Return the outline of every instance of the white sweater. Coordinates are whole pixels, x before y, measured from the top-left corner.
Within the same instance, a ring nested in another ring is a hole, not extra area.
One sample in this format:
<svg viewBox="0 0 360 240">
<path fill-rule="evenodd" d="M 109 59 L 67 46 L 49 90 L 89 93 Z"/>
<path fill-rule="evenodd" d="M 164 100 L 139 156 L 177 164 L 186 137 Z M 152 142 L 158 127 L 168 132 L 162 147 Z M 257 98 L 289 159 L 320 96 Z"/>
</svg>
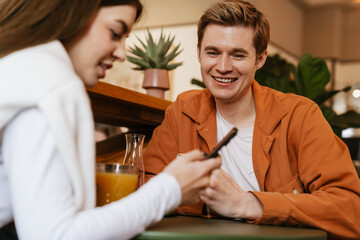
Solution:
<svg viewBox="0 0 360 240">
<path fill-rule="evenodd" d="M 81 210 L 95 206 L 95 191 L 94 164 L 90 164 L 95 157 L 94 129 L 90 105 L 85 88 L 82 81 L 75 73 L 70 59 L 66 51 L 59 41 L 49 43 L 19 51 L 0 59 L 0 130 L 15 116 L 26 108 L 35 107 L 43 114 L 56 140 L 56 144 L 69 176 L 74 192 L 76 207 Z"/>
<path fill-rule="evenodd" d="M 175 208 L 181 201 L 181 190 L 175 178 L 167 174 L 161 174 L 133 194 L 119 201 L 100 208 L 95 208 L 94 153 L 93 121 L 88 97 L 82 82 L 74 72 L 69 57 L 60 42 L 57 41 L 16 52 L 0 60 L 0 137 L 0 228 L 14 217 L 20 239 L 127 239 L 144 230 L 147 225 L 159 220 L 169 211 Z"/>
</svg>

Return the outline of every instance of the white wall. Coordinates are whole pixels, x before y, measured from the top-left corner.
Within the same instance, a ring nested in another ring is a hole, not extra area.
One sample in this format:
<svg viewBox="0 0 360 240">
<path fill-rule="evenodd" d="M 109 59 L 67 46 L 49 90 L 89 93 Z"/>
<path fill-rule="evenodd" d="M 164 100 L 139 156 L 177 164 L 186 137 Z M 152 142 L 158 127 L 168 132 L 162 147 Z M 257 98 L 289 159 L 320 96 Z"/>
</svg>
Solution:
<svg viewBox="0 0 360 240">
<path fill-rule="evenodd" d="M 302 55 L 303 50 L 304 20 L 304 15 L 303 10 L 291 1 L 287 0 L 252 0 L 254 6 L 264 14 L 269 21 L 270 27 L 271 42 L 282 47 L 282 48 L 287 50 L 298 56 Z"/>
</svg>

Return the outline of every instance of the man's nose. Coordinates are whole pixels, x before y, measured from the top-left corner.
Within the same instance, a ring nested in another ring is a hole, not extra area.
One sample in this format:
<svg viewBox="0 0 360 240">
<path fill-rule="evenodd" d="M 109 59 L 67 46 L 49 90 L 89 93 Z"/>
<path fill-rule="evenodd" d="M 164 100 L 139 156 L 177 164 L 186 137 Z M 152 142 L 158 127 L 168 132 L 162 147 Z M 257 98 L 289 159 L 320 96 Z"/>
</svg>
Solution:
<svg viewBox="0 0 360 240">
<path fill-rule="evenodd" d="M 232 65 L 231 61 L 230 56 L 228 56 L 224 54 L 225 55 L 221 55 L 221 56 L 218 60 L 217 66 L 217 70 L 222 73 L 228 72 L 232 70 Z"/>
</svg>

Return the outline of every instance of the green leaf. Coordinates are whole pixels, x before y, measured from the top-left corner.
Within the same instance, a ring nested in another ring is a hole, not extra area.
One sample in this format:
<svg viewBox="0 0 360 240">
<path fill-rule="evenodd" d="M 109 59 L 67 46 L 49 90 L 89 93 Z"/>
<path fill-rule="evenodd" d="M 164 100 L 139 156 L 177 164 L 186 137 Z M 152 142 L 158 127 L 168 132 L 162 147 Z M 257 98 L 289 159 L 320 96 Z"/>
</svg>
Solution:
<svg viewBox="0 0 360 240">
<path fill-rule="evenodd" d="M 135 67 L 131 69 L 135 70 L 145 70 L 145 68 L 137 67 Z"/>
<path fill-rule="evenodd" d="M 141 59 L 135 57 L 129 56 L 127 56 L 128 61 L 139 66 L 144 69 L 150 68 L 152 67 L 148 64 L 150 63 L 145 62 Z"/>
<path fill-rule="evenodd" d="M 315 98 L 314 97 L 314 102 L 315 102 L 320 105 L 335 95 L 340 92 L 347 92 L 352 88 L 349 86 L 340 90 L 326 91 L 325 90 L 321 93 Z"/>
<path fill-rule="evenodd" d="M 203 81 L 197 80 L 199 79 L 192 78 L 191 80 L 191 84 L 196 85 L 203 88 L 207 88 L 206 87 Z"/>
<path fill-rule="evenodd" d="M 166 69 L 169 70 L 169 71 L 174 69 L 183 64 L 182 63 L 181 61 L 180 63 L 176 63 L 167 65 Z"/>
<path fill-rule="evenodd" d="M 338 115 L 333 118 L 334 124 L 343 126 L 345 130 L 345 128 L 354 127 L 359 128 L 360 126 L 360 114 L 353 110 L 350 110 L 345 113 L 340 115 Z"/>
<path fill-rule="evenodd" d="M 156 61 L 157 61 L 156 46 L 156 45 L 151 33 L 150 33 L 149 29 L 147 29 L 148 33 L 148 42 L 149 58 L 154 59 Z"/>
<path fill-rule="evenodd" d="M 156 51 L 158 56 L 161 57 L 161 52 L 164 50 L 162 50 L 164 47 L 165 41 L 163 33 L 163 29 L 161 29 L 161 32 L 159 40 L 157 46 Z"/>
<path fill-rule="evenodd" d="M 180 46 L 180 44 L 178 45 L 166 56 L 165 57 L 162 62 L 163 63 L 168 63 L 172 60 L 182 52 L 182 50 L 178 51 L 178 50 Z"/>
<path fill-rule="evenodd" d="M 150 68 L 157 68 L 158 67 L 157 64 L 156 58 L 155 60 L 152 56 L 148 56 L 148 62 L 150 66 Z"/>
<path fill-rule="evenodd" d="M 131 53 L 136 56 L 138 56 L 138 57 L 143 59 L 144 61 L 148 61 L 148 57 L 145 52 L 141 49 L 139 47 L 135 46 L 135 48 L 130 47 L 130 49 L 129 47 Z"/>
<path fill-rule="evenodd" d="M 296 91 L 294 83 L 291 79 L 291 68 L 295 67 L 291 64 L 287 63 L 286 61 L 282 59 L 277 54 L 272 57 L 268 57 L 263 67 L 256 72 L 255 78 L 260 84 L 283 92 L 290 93 L 295 93 Z"/>
<path fill-rule="evenodd" d="M 329 123 L 331 125 L 333 123 L 333 119 L 336 114 L 331 107 L 325 106 L 326 105 L 321 105 L 320 107 L 325 118 Z"/>
<path fill-rule="evenodd" d="M 147 48 L 147 45 L 137 36 L 136 37 L 146 51 Z"/>
<path fill-rule="evenodd" d="M 163 59 L 169 50 L 173 43 L 175 38 L 175 36 L 170 39 L 171 35 L 170 34 L 164 44 L 163 48 L 162 48 L 160 52 L 159 50 L 159 56 Z"/>
<path fill-rule="evenodd" d="M 299 94 L 307 97 L 313 99 L 321 93 L 326 85 L 330 79 L 330 73 L 328 69 L 324 60 L 319 58 L 312 58 L 310 54 L 306 54 L 302 56 L 299 62 L 298 69 L 298 75 L 295 79 L 295 83 Z"/>
</svg>

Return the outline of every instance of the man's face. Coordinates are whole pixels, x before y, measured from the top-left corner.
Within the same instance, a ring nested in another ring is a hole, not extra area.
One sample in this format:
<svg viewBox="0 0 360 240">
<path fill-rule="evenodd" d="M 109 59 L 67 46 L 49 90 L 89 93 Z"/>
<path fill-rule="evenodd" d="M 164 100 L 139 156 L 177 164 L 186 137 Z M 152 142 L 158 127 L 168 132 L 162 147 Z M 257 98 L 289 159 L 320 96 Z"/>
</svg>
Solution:
<svg viewBox="0 0 360 240">
<path fill-rule="evenodd" d="M 251 86 L 256 70 L 260 68 L 265 62 L 267 54 L 266 50 L 258 59 L 256 56 L 256 50 L 253 44 L 254 31 L 251 27 L 235 26 L 224 26 L 215 24 L 211 24 L 206 27 L 201 45 L 201 49 L 198 48 L 198 57 L 201 67 L 201 72 L 204 83 L 214 97 L 217 102 L 221 102 L 225 104 L 229 104 L 240 101 L 243 96 L 251 93 Z"/>
</svg>

